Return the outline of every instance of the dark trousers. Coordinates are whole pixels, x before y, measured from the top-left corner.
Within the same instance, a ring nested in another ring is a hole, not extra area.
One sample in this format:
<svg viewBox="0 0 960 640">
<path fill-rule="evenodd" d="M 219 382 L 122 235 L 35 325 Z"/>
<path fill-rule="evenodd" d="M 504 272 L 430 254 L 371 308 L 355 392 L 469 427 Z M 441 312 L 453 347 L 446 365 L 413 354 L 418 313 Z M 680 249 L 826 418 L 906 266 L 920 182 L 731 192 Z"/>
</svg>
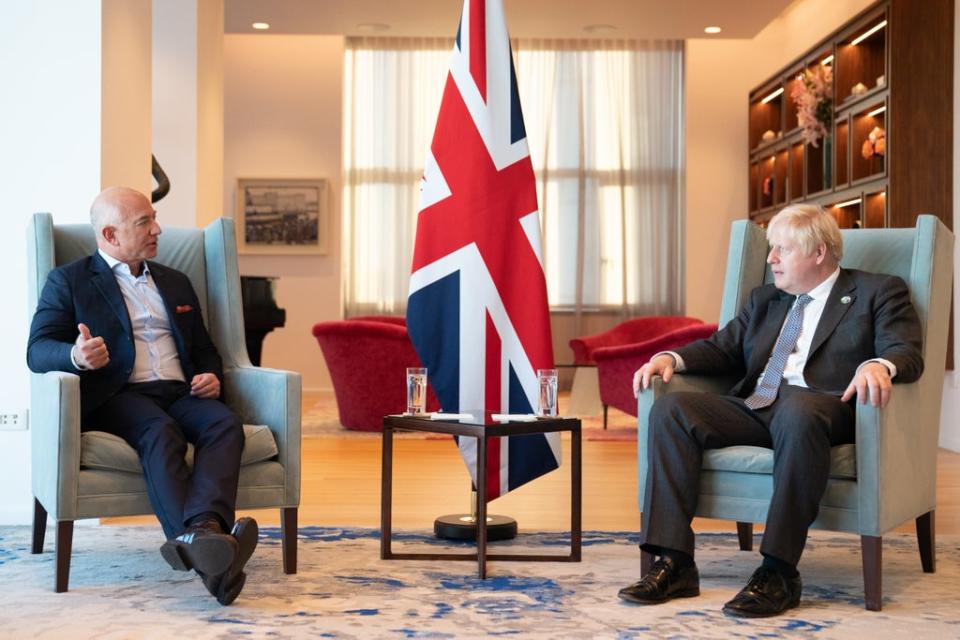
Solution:
<svg viewBox="0 0 960 640">
<path fill-rule="evenodd" d="M 186 520 L 205 512 L 215 513 L 228 528 L 233 525 L 241 454 L 245 442 L 240 419 L 219 400 L 191 397 L 188 384 L 167 380 L 127 385 L 85 419 L 82 429 L 105 431 L 121 437 L 137 451 L 144 471 L 150 501 L 167 537 L 172 538 L 184 533 Z M 188 442 L 194 444 L 194 458 L 192 474 L 185 461 Z"/>
<path fill-rule="evenodd" d="M 642 512 L 641 549 L 658 554 L 663 547 L 694 555 L 694 535 L 691 525 L 697 507 L 703 450 L 737 445 L 749 445 L 772 448 L 774 457 L 773 490 L 760 551 L 795 565 L 802 554 L 809 527 L 816 518 L 829 475 L 831 447 L 855 441 L 855 415 L 853 407 L 836 397 L 795 386 L 781 385 L 777 400 L 769 407 L 755 411 L 747 408 L 741 398 L 704 393 L 682 392 L 668 394 L 654 402 L 649 419 L 648 467 Z"/>
</svg>

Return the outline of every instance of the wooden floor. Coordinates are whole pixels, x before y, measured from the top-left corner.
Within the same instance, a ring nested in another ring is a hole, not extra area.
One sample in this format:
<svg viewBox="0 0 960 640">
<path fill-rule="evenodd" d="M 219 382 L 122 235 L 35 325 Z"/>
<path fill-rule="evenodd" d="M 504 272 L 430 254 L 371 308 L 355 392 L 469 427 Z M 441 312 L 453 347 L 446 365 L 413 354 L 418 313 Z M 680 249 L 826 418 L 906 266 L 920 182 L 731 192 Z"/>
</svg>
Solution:
<svg viewBox="0 0 960 640">
<path fill-rule="evenodd" d="M 354 437 L 350 438 L 304 438 L 302 453 L 302 489 L 299 521 L 301 525 L 338 525 L 379 526 L 380 500 L 380 437 Z M 452 440 L 394 439 L 394 527 L 430 529 L 436 516 L 469 511 L 469 477 Z M 583 529 L 636 530 L 639 526 L 636 472 L 636 442 L 583 441 Z M 516 517 L 522 530 L 569 530 L 570 500 L 569 434 L 565 434 L 563 467 L 491 503 L 491 512 Z M 938 500 L 935 526 L 939 534 L 960 533 L 960 454 L 940 450 L 938 458 Z M 733 531 L 733 523 L 700 519 L 694 525 L 697 531 Z M 279 525 L 277 510 L 251 512 L 263 526 Z M 154 518 L 115 518 L 111 523 L 155 522 Z M 315 405 L 320 395 L 306 395 L 303 402 L 304 410 Z M 899 530 L 912 531 L 910 523 Z"/>
</svg>

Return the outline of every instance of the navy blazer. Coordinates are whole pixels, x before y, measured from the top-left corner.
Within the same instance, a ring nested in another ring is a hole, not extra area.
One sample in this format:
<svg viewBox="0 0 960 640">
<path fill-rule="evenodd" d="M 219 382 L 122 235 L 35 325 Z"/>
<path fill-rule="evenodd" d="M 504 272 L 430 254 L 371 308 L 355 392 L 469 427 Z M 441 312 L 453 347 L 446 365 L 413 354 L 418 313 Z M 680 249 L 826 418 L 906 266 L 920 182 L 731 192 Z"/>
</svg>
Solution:
<svg viewBox="0 0 960 640">
<path fill-rule="evenodd" d="M 920 323 L 904 281 L 900 277 L 841 269 L 815 331 L 802 375 L 809 388 L 839 397 L 852 380 L 859 365 L 872 358 L 884 358 L 898 367 L 895 382 L 913 382 L 919 378 L 923 370 Z M 751 394 L 766 365 L 795 296 L 782 292 L 771 283 L 754 289 L 740 314 L 710 337 L 675 350 L 683 359 L 686 372 L 701 374 L 733 374 L 741 377 L 729 393 L 742 397 Z"/>
<path fill-rule="evenodd" d="M 111 269 L 99 252 L 54 269 L 49 275 L 42 291 L 31 326 L 27 350 L 27 364 L 33 372 L 63 371 L 80 375 L 81 412 L 84 419 L 107 399 L 118 392 L 127 382 L 134 366 L 135 350 L 131 323 L 121 290 Z M 166 307 L 183 374 L 188 383 L 195 374 L 212 372 L 223 382 L 222 361 L 203 323 L 199 301 L 187 276 L 178 271 L 148 260 L 150 272 Z M 111 359 L 105 367 L 90 371 L 77 371 L 69 356 L 78 334 L 77 323 L 87 324 L 92 336 L 103 337 Z"/>
</svg>

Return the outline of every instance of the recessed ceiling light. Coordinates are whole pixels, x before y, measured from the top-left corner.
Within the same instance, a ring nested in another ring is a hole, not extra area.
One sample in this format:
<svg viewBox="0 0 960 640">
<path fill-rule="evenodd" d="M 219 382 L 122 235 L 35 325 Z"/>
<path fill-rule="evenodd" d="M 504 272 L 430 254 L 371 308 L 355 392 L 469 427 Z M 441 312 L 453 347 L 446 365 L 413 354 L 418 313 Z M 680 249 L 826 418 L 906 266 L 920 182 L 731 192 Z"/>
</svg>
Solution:
<svg viewBox="0 0 960 640">
<path fill-rule="evenodd" d="M 269 23 L 263 22 L 255 22 L 251 25 L 253 29 L 260 30 L 266 30 L 270 28 L 270 27 Z"/>
<path fill-rule="evenodd" d="M 386 31 L 391 28 L 389 24 L 381 23 L 361 23 L 356 25 L 357 31 L 371 33 L 377 33 Z"/>
<path fill-rule="evenodd" d="M 609 24 L 591 24 L 583 27 L 583 31 L 590 34 L 602 34 L 615 32 L 618 28 L 616 26 Z"/>
<path fill-rule="evenodd" d="M 720 27 L 716 26 L 709 26 L 704 29 L 704 33 L 711 34 L 717 34 L 721 32 L 722 30 Z"/>
</svg>

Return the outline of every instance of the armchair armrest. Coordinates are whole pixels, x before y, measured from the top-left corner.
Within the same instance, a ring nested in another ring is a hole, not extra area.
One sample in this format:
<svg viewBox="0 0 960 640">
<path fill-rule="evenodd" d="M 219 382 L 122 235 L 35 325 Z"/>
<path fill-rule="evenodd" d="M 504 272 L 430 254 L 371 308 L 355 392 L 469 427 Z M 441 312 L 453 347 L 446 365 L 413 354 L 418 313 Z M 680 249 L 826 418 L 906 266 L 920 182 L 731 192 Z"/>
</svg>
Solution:
<svg viewBox="0 0 960 640">
<path fill-rule="evenodd" d="M 656 400 L 668 393 L 682 391 L 716 393 L 726 393 L 735 383 L 737 378 L 733 376 L 708 376 L 676 373 L 669 383 L 665 383 L 661 376 L 654 376 L 649 387 L 638 394 L 638 428 L 637 441 L 638 463 L 638 505 L 641 510 L 648 468 L 647 445 L 649 434 L 649 416 L 652 406 Z"/>
<path fill-rule="evenodd" d="M 941 403 L 924 402 L 922 395 L 923 380 L 915 383 L 894 385 L 889 403 L 883 409 L 867 404 L 856 404 L 856 451 L 857 481 L 859 488 L 860 535 L 879 536 L 902 523 L 935 508 L 936 492 L 936 463 Z"/>
<path fill-rule="evenodd" d="M 31 374 L 31 442 L 32 488 L 34 496 L 55 520 L 73 520 L 77 518 L 77 491 L 79 483 L 81 423 L 80 380 L 77 374 L 53 371 L 41 374 Z"/>
<path fill-rule="evenodd" d="M 274 434 L 279 452 L 278 460 L 286 469 L 286 502 L 290 507 L 299 504 L 301 465 L 301 379 L 300 374 L 281 370 L 249 366 L 239 366 L 226 369 L 224 375 L 225 401 L 246 424 L 266 424 Z"/>
</svg>

